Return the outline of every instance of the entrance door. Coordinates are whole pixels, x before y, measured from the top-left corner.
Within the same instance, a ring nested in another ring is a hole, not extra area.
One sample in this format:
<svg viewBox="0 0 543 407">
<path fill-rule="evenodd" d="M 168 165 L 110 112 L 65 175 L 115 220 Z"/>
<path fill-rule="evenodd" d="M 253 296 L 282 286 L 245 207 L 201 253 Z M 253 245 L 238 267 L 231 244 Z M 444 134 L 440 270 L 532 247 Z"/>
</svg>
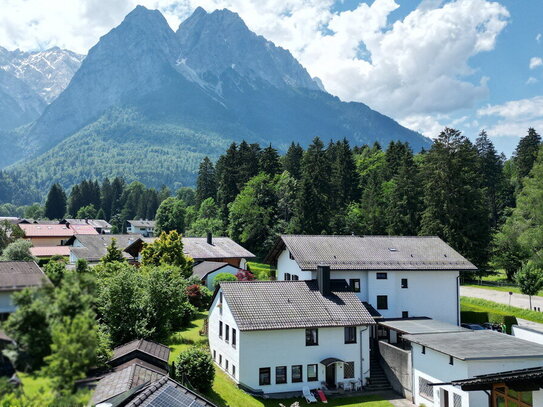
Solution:
<svg viewBox="0 0 543 407">
<path fill-rule="evenodd" d="M 449 392 L 446 390 L 442 390 L 441 401 L 441 406 L 445 407 L 449 407 Z"/>
<path fill-rule="evenodd" d="M 326 383 L 328 388 L 335 388 L 336 386 L 336 365 L 337 364 L 333 363 L 326 367 Z"/>
</svg>

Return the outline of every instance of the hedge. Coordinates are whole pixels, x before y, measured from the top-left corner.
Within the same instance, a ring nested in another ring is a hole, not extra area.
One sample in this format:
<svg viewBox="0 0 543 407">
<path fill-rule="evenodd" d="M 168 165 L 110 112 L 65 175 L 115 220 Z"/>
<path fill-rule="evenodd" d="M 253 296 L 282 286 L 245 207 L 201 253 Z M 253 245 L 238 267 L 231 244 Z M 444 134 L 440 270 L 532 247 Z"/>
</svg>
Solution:
<svg viewBox="0 0 543 407">
<path fill-rule="evenodd" d="M 512 329 L 512 325 L 516 325 L 518 324 L 517 320 L 515 316 L 501 314 L 497 313 L 482 311 L 474 311 L 463 310 L 461 313 L 461 323 L 470 323 L 481 324 L 487 322 L 502 324 L 506 325 L 506 332 L 511 335 Z"/>
</svg>

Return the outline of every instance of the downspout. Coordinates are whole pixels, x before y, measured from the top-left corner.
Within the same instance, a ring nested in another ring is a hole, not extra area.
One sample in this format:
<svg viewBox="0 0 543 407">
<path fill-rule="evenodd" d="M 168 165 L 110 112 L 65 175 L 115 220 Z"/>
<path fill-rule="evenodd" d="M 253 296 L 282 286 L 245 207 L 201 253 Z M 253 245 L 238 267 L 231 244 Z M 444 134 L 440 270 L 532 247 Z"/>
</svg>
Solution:
<svg viewBox="0 0 543 407">
<path fill-rule="evenodd" d="M 364 330 L 360 329 L 360 350 L 361 354 L 360 367 L 361 376 L 360 377 L 362 385 L 364 385 L 364 373 L 363 363 L 364 359 L 363 346 L 363 333 L 365 332 L 369 329 L 366 325 Z M 369 348 L 369 343 L 368 345 L 368 350 Z M 370 358 L 371 360 L 371 355 Z"/>
<path fill-rule="evenodd" d="M 456 277 L 457 289 L 457 306 L 456 310 L 457 316 L 457 326 L 460 326 L 461 323 L 460 318 L 460 274 Z"/>
</svg>

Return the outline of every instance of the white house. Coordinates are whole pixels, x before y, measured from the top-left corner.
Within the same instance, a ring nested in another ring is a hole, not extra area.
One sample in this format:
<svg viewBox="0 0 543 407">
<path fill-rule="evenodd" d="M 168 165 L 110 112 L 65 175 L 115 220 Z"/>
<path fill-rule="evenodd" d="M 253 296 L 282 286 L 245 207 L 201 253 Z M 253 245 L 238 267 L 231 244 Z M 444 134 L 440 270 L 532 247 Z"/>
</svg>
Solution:
<svg viewBox="0 0 543 407">
<path fill-rule="evenodd" d="M 208 323 L 210 348 L 214 362 L 244 389 L 265 394 L 302 391 L 305 386 L 311 389 L 359 386 L 367 381 L 370 372 L 369 337 L 369 326 L 374 324 L 374 320 L 355 294 L 349 291 L 345 285 L 339 290 L 333 285 L 330 289 L 329 268 L 323 267 L 320 271 L 319 281 L 275 281 L 223 282 L 215 293 L 210 310 Z"/>
<path fill-rule="evenodd" d="M 28 287 L 39 287 L 45 284 L 50 284 L 49 280 L 38 265 L 34 262 L 24 262 L 0 261 L 0 321 L 3 315 L 14 312 L 16 308 L 12 300 L 13 293 L 20 291 Z"/>
<path fill-rule="evenodd" d="M 415 405 L 423 404 L 428 407 L 476 407 L 489 405 L 488 395 L 484 390 L 474 391 L 467 391 L 455 385 L 454 381 L 483 375 L 494 374 L 513 370 L 539 367 L 543 366 L 543 345 L 538 344 L 516 338 L 509 335 L 487 330 L 480 330 L 474 331 L 469 330 L 456 332 L 404 335 L 403 339 L 411 342 L 412 348 L 413 384 L 413 395 Z M 497 406 L 504 406 L 507 404 L 497 404 Z M 535 406 L 543 404 L 532 404 Z"/>
<path fill-rule="evenodd" d="M 193 266 L 193 276 L 198 276 L 208 289 L 214 290 L 214 279 L 218 274 L 227 273 L 235 276 L 240 270 L 240 269 L 229 264 L 225 262 L 201 261 Z"/>
<path fill-rule="evenodd" d="M 143 220 L 128 220 L 127 233 L 132 234 L 139 234 L 145 237 L 150 237 L 154 236 L 154 232 L 156 224 L 155 221 L 149 220 Z"/>
<path fill-rule="evenodd" d="M 351 287 L 361 301 L 369 303 L 385 318 L 424 316 L 459 325 L 460 321 L 459 308 L 459 275 L 461 271 L 473 271 L 477 268 L 449 246 L 438 237 L 345 236 L 323 236 L 283 235 L 279 239 L 264 261 L 277 266 L 277 280 L 310 280 L 315 278 L 318 264 L 330 265 L 332 279 L 344 279 Z"/>
</svg>

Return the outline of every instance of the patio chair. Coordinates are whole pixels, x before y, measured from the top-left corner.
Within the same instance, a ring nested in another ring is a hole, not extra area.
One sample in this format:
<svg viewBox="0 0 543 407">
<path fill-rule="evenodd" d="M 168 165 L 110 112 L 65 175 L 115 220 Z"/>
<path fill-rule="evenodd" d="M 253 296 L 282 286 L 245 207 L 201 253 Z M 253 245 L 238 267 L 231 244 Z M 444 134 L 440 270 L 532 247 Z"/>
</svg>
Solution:
<svg viewBox="0 0 543 407">
<path fill-rule="evenodd" d="M 303 395 L 307 403 L 317 403 L 317 399 L 315 397 L 311 392 L 307 386 L 304 386 L 303 389 Z"/>
</svg>

